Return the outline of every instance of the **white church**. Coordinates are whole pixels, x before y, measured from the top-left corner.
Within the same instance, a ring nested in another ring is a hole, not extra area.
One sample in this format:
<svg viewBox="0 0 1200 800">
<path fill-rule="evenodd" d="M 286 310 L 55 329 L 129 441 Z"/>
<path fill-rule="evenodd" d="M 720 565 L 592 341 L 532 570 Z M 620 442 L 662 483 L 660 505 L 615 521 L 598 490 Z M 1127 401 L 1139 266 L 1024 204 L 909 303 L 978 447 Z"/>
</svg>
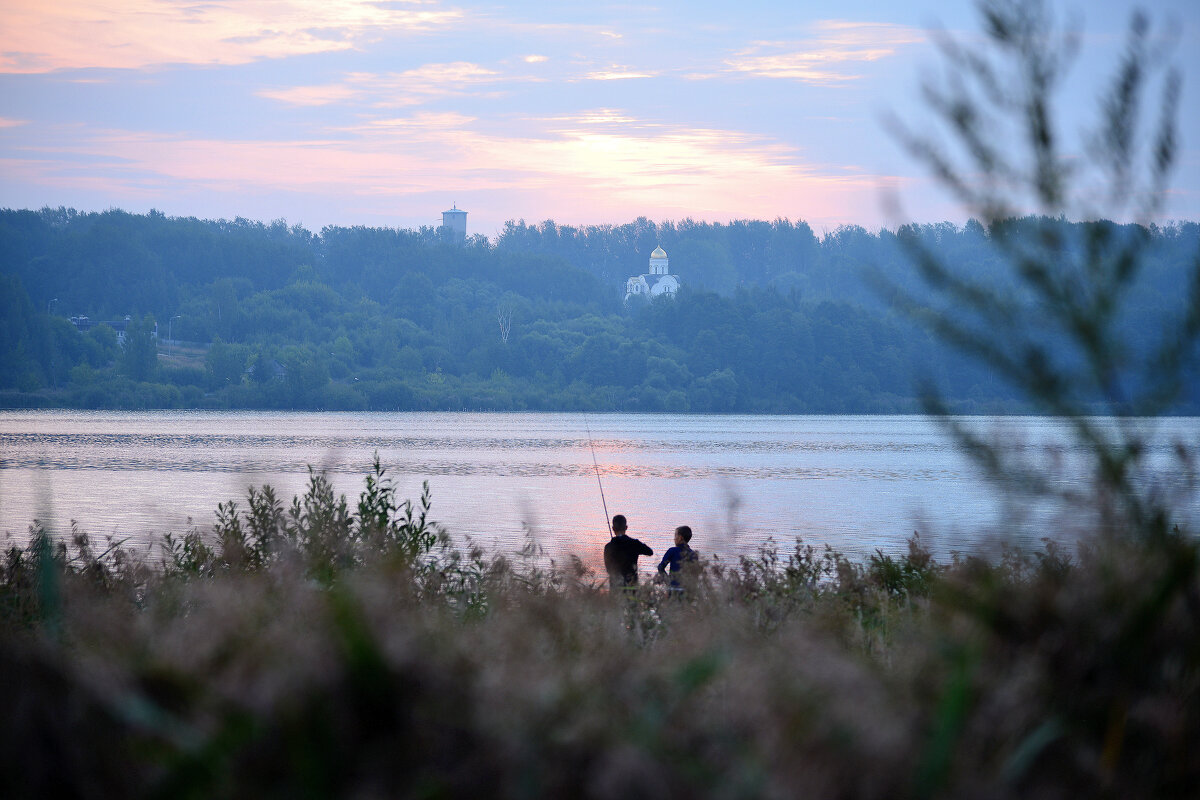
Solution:
<svg viewBox="0 0 1200 800">
<path fill-rule="evenodd" d="M 656 298 L 663 295 L 674 296 L 678 290 L 680 284 L 677 276 L 669 274 L 669 260 L 667 254 L 660 246 L 652 252 L 649 261 L 649 273 L 630 277 L 627 282 L 626 303 L 633 296 L 644 296 L 650 298 Z"/>
</svg>

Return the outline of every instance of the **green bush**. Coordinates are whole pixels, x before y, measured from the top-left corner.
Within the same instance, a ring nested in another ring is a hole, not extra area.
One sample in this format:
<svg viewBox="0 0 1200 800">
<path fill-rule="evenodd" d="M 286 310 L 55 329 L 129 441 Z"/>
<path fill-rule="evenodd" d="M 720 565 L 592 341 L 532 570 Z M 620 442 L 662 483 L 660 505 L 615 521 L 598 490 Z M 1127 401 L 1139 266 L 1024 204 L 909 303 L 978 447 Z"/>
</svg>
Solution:
<svg viewBox="0 0 1200 800">
<path fill-rule="evenodd" d="M 787 796 L 802 792 L 851 797 L 1185 795 L 1200 777 L 1191 744 L 1200 739 L 1200 556 L 1195 539 L 1178 531 L 1160 539 L 1099 540 L 1073 553 L 1058 547 L 937 563 L 915 537 L 904 556 L 875 555 L 862 563 L 799 542 L 785 555 L 772 545 L 731 565 L 710 558 L 690 577 L 682 597 L 653 582 L 618 598 L 577 559 L 556 563 L 532 542 L 518 555 L 490 555 L 452 539 L 430 517 L 430 497 L 401 502 L 377 459 L 355 504 L 335 493 L 325 476 L 311 471 L 307 491 L 287 505 L 268 487 L 250 488 L 244 504 L 220 503 L 211 529 L 164 537 L 157 562 L 113 539 L 101 550 L 79 529 L 60 543 L 35 524 L 27 547 L 11 546 L 0 571 L 0 667 L 16 702 L 0 722 L 0 756 L 10 797 L 95 793 L 125 796 L 361 795 L 438 796 Z"/>
</svg>

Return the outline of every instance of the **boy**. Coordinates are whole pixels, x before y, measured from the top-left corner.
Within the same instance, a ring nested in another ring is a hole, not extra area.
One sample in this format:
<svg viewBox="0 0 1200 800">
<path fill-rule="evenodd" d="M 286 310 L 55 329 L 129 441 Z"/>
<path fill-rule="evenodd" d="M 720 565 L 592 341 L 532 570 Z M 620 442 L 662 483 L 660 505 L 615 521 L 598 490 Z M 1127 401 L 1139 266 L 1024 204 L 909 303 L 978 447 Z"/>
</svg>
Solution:
<svg viewBox="0 0 1200 800">
<path fill-rule="evenodd" d="M 666 567 L 670 567 L 670 592 L 675 593 L 680 593 L 684 590 L 679 581 L 679 573 L 685 569 L 685 565 L 692 564 L 698 560 L 698 555 L 689 545 L 693 533 L 688 525 L 678 527 L 675 531 L 674 538 L 675 545 L 667 550 L 658 566 L 658 573 L 663 576 L 667 576 Z"/>
<path fill-rule="evenodd" d="M 613 517 L 612 524 L 613 536 L 604 548 L 604 560 L 607 572 L 609 573 L 611 590 L 615 592 L 619 589 L 636 587 L 638 579 L 637 572 L 637 560 L 640 555 L 653 555 L 653 551 L 641 541 L 627 535 L 627 522 L 624 515 L 618 514 Z"/>
</svg>

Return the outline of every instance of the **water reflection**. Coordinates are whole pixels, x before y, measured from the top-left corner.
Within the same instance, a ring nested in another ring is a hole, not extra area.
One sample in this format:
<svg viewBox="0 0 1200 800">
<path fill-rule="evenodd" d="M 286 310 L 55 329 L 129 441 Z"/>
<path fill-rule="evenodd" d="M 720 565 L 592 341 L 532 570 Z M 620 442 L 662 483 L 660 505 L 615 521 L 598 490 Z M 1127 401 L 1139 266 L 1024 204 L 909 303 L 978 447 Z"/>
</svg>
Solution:
<svg viewBox="0 0 1200 800">
<path fill-rule="evenodd" d="M 592 458 L 593 447 L 611 512 L 627 514 L 636 533 L 658 551 L 667 547 L 675 525 L 692 525 L 698 549 L 730 555 L 755 550 L 771 537 L 787 547 L 795 535 L 857 553 L 898 550 L 916 526 L 942 551 L 972 549 L 996 525 L 1036 540 L 1048 529 L 1035 508 L 1023 508 L 1033 523 L 1014 529 L 1004 504 L 930 421 L 917 417 L 784 417 L 661 415 L 481 414 L 362 414 L 0 411 L 0 530 L 20 535 L 35 516 L 61 525 L 74 518 L 92 532 L 141 536 L 210 523 L 217 502 L 244 497 L 246 486 L 271 483 L 285 499 L 303 490 L 309 465 L 328 470 L 338 490 L 355 498 L 376 450 L 404 496 L 416 497 L 424 479 L 432 485 L 435 518 L 486 546 L 515 550 L 530 533 L 551 553 L 576 552 L 590 561 L 608 536 Z M 1040 457 L 1067 481 L 1078 480 L 1079 450 L 1070 444 L 1063 423 L 1037 418 L 981 418 L 973 422 L 983 430 L 1002 430 L 1012 448 Z M 1198 420 L 1160 420 L 1152 456 L 1166 462 L 1174 440 L 1196 441 Z"/>
</svg>

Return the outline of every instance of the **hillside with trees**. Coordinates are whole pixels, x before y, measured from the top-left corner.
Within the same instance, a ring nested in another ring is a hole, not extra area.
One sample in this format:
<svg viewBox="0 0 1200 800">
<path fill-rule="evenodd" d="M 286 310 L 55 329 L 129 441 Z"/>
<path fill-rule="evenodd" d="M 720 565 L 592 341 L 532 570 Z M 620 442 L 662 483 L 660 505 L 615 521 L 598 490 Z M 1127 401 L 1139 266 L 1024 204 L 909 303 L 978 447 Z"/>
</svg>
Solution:
<svg viewBox="0 0 1200 800">
<path fill-rule="evenodd" d="M 847 226 L 818 236 L 802 221 L 669 222 L 577 227 L 510 222 L 494 242 L 476 235 L 457 245 L 437 230 L 326 227 L 317 234 L 285 223 L 168 218 L 163 215 L 45 209 L 0 211 L 0 405 L 8 407 L 617 410 L 783 413 L 863 413 L 916 411 L 918 379 L 935 379 L 956 411 L 1022 411 L 1010 386 L 937 343 L 898 307 L 925 299 L 909 257 L 920 246 L 1003 293 L 1016 292 L 982 225 L 945 223 L 877 231 Z M 1061 221 L 1062 234 L 1083 244 L 1099 225 L 1116 237 L 1141 236 L 1150 241 L 1144 271 L 1132 289 L 1124 329 L 1131 360 L 1154 344 L 1148 336 L 1163 315 L 1183 314 L 1180 288 L 1200 247 L 1200 225 L 1191 222 L 1156 228 Z M 661 244 L 684 285 L 676 299 L 624 303 L 624 278 L 644 271 L 648 252 Z M 1200 392 L 1193 378 L 1177 411 L 1197 411 Z M 1007 220 L 1016 230 L 1045 220 Z"/>
</svg>

